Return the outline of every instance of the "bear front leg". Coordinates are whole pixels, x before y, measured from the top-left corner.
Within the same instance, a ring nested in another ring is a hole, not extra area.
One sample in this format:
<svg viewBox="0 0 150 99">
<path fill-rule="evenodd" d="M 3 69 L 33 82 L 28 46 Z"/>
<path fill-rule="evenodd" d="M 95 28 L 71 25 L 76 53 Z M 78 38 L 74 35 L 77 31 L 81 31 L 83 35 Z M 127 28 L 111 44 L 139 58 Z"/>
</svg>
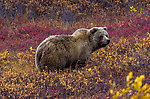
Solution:
<svg viewBox="0 0 150 99">
<path fill-rule="evenodd" d="M 81 68 L 86 66 L 86 60 L 81 60 L 83 61 L 78 61 L 78 63 L 77 63 L 80 69 Z"/>
<path fill-rule="evenodd" d="M 77 61 L 76 59 L 72 64 L 71 67 L 72 70 L 76 69 Z"/>
</svg>

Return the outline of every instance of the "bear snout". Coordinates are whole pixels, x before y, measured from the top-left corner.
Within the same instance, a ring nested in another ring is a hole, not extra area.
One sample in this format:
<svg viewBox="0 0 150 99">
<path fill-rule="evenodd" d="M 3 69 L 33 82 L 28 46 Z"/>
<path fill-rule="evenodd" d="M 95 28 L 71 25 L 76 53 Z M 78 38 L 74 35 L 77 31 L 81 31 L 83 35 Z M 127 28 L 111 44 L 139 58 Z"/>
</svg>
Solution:
<svg viewBox="0 0 150 99">
<path fill-rule="evenodd" d="M 107 39 L 107 44 L 111 43 L 110 42 L 110 39 Z"/>
</svg>

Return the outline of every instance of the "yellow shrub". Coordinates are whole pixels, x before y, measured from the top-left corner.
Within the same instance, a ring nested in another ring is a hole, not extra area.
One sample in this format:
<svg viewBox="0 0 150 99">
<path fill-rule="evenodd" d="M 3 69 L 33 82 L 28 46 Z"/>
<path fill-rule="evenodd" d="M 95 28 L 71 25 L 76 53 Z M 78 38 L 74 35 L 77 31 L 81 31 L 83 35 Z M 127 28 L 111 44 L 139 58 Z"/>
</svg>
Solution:
<svg viewBox="0 0 150 99">
<path fill-rule="evenodd" d="M 114 92 L 111 88 L 110 93 L 111 94 L 112 94 L 113 99 L 123 98 L 124 99 L 129 99 L 127 98 L 134 99 L 149 99 L 150 97 L 150 93 L 149 95 L 150 91 L 150 86 L 149 88 L 147 83 L 143 85 L 142 81 L 143 81 L 144 78 L 145 80 L 145 75 L 141 75 L 134 80 L 132 80 L 133 78 L 133 74 L 131 71 L 127 77 L 126 76 L 127 83 L 127 87 L 122 89 L 120 93 L 118 90 L 115 94 Z"/>
</svg>

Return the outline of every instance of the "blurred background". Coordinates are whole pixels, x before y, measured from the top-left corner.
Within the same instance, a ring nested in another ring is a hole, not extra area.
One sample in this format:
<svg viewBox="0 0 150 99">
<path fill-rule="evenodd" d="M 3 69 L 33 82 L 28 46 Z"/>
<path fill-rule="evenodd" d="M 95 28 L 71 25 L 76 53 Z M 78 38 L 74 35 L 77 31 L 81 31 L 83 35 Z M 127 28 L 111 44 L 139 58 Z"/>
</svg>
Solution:
<svg viewBox="0 0 150 99">
<path fill-rule="evenodd" d="M 103 21 L 107 21 L 109 22 L 114 20 L 114 15 L 115 17 L 120 16 L 118 17 L 124 16 L 128 16 L 128 12 L 137 13 L 142 13 L 149 14 L 149 0 L 18 0 L 1 0 L 0 3 L 0 16 L 1 20 L 4 18 L 8 20 L 9 20 L 10 23 L 15 23 L 15 20 L 19 19 L 23 21 L 28 20 L 38 20 L 41 18 L 46 18 L 48 19 L 61 21 L 65 22 L 65 24 L 69 25 L 72 23 L 82 20 L 86 19 L 88 17 L 93 18 L 93 22 L 94 21 L 96 16 L 101 18 Z M 1 24 L 1 29 L 2 27 L 2 22 Z M 106 18 L 109 17 L 109 19 Z M 6 24 L 5 21 L 4 24 Z"/>
</svg>

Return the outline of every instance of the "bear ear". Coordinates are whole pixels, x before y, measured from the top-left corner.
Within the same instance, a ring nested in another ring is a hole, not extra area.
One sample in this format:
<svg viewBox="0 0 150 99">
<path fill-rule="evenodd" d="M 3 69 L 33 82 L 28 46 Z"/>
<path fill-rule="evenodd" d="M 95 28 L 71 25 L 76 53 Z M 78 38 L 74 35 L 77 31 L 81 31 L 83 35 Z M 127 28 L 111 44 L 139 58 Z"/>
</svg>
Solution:
<svg viewBox="0 0 150 99">
<path fill-rule="evenodd" d="M 99 29 L 95 27 L 94 27 L 90 29 L 90 33 L 93 34 Z"/>
<path fill-rule="evenodd" d="M 107 30 L 107 27 L 103 27 L 104 30 Z"/>
</svg>

